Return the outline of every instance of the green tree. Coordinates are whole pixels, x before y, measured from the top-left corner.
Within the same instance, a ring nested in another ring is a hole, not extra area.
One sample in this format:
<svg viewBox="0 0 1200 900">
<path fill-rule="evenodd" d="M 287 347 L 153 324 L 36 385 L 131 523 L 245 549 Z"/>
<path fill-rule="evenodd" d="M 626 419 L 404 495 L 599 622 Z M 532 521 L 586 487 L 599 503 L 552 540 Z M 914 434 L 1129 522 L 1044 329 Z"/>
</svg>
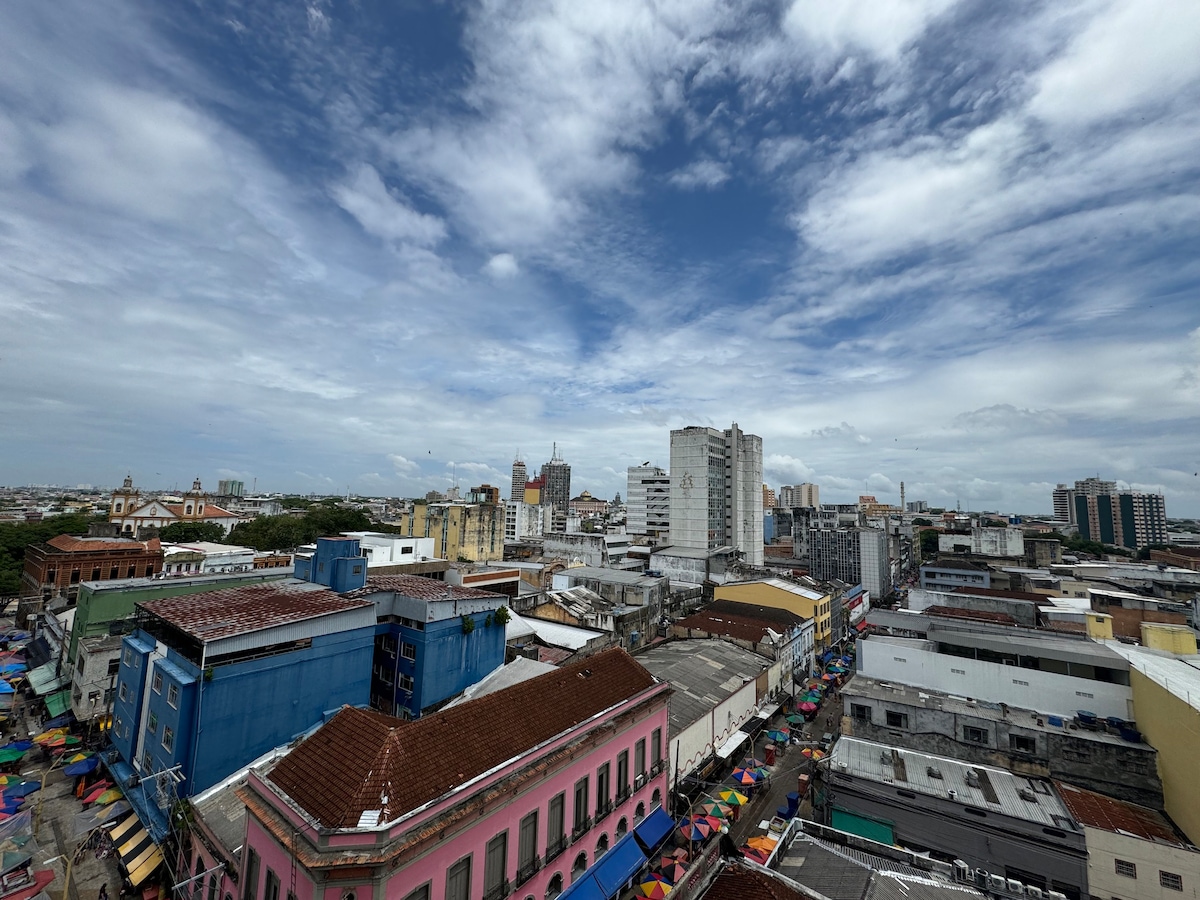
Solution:
<svg viewBox="0 0 1200 900">
<path fill-rule="evenodd" d="M 913 520 L 913 524 L 917 526 L 932 526 L 933 522 L 929 518 L 918 517 Z"/>
<path fill-rule="evenodd" d="M 105 517 L 92 517 L 81 513 L 50 517 L 39 522 L 0 524 L 0 596 L 11 596 L 19 593 L 24 562 L 25 549 L 32 544 L 41 543 L 63 534 L 83 535 L 87 533 L 90 523 L 107 521 Z"/>
<path fill-rule="evenodd" d="M 177 543 L 184 542 L 215 542 L 220 543 L 225 541 L 225 531 L 219 524 L 207 522 L 175 522 L 162 529 L 159 534 L 160 540 Z"/>
<path fill-rule="evenodd" d="M 303 544 L 311 543 L 319 537 L 336 535 L 342 532 L 370 530 L 373 524 L 366 514 L 359 510 L 345 508 L 332 504 L 321 503 L 311 505 L 303 517 L 289 515 L 263 516 L 238 524 L 229 535 L 227 542 L 237 545 L 248 546 L 260 551 L 291 550 Z"/>
<path fill-rule="evenodd" d="M 921 531 L 919 536 L 922 559 L 926 560 L 935 557 L 938 552 L 938 542 L 939 532 L 937 529 L 929 528 Z"/>
</svg>

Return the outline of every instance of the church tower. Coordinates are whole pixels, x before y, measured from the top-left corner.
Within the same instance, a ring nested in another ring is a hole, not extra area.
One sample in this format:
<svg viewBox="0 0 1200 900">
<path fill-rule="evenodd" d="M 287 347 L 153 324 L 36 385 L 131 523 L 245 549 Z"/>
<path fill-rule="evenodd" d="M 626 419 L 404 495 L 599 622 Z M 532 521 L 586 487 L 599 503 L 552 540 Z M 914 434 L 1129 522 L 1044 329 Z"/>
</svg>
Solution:
<svg viewBox="0 0 1200 900">
<path fill-rule="evenodd" d="M 192 489 L 184 494 L 183 514 L 181 518 L 190 520 L 203 519 L 206 496 L 202 489 L 199 476 L 193 482 Z"/>
<path fill-rule="evenodd" d="M 127 475 L 121 488 L 113 491 L 110 503 L 110 521 L 114 521 L 136 509 L 140 498 L 140 491 L 134 488 L 131 475 Z"/>
</svg>

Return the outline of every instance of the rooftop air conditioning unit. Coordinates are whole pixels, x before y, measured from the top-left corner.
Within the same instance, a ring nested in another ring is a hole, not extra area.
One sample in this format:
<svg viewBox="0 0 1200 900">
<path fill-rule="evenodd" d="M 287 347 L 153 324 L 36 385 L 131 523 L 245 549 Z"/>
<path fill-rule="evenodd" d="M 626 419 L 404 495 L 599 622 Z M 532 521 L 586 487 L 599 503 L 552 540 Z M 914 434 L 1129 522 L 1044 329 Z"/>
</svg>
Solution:
<svg viewBox="0 0 1200 900">
<path fill-rule="evenodd" d="M 1024 887 L 1023 883 L 1016 879 L 1009 878 L 1007 882 L 1008 891 L 1019 896 L 1024 894 Z"/>
<path fill-rule="evenodd" d="M 976 868 L 974 871 L 974 881 L 977 888 L 981 889 L 986 889 L 987 884 L 990 877 L 988 871 L 981 868 Z"/>
<path fill-rule="evenodd" d="M 965 774 L 965 781 L 968 787 L 979 788 L 980 786 L 980 779 L 978 773 L 972 769 Z"/>
<path fill-rule="evenodd" d="M 954 878 L 956 882 L 964 883 L 970 881 L 971 870 L 968 864 L 964 860 L 958 859 L 954 859 L 953 866 Z"/>
<path fill-rule="evenodd" d="M 1066 900 L 1066 896 L 1064 893 L 1056 891 L 1048 891 L 1048 897 L 1052 900 Z"/>
<path fill-rule="evenodd" d="M 995 874 L 990 874 L 988 880 L 988 889 L 994 892 L 1002 893 L 1006 891 L 1007 887 L 1006 879 L 1003 876 Z"/>
<path fill-rule="evenodd" d="M 1029 900 L 1044 900 L 1044 892 L 1039 888 L 1032 886 L 1026 886 L 1026 895 Z"/>
</svg>

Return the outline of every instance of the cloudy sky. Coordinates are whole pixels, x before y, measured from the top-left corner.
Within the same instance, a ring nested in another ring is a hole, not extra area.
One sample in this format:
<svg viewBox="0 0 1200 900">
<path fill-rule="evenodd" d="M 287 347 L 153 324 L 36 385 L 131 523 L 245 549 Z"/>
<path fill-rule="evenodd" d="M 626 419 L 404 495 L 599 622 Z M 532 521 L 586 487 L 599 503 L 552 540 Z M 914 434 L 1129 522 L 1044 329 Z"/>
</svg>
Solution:
<svg viewBox="0 0 1200 900">
<path fill-rule="evenodd" d="M 574 492 L 623 493 L 625 467 L 647 460 L 667 466 L 670 428 L 731 423 L 762 436 L 769 483 L 818 482 L 825 500 L 899 496 L 978 509 L 1049 511 L 1052 484 L 1094 474 L 1166 493 L 1168 515 L 1200 515 L 1200 6 L 1190 0 L 1060 0 L 1006 4 L 944 0 L 589 1 L 569 0 L 180 0 L 13 0 L 0 8 L 0 483 L 117 483 L 128 472 L 144 487 L 239 476 L 263 489 L 413 495 L 452 484 L 506 483 L 517 450 L 534 469 L 558 447 L 574 470 Z"/>
</svg>

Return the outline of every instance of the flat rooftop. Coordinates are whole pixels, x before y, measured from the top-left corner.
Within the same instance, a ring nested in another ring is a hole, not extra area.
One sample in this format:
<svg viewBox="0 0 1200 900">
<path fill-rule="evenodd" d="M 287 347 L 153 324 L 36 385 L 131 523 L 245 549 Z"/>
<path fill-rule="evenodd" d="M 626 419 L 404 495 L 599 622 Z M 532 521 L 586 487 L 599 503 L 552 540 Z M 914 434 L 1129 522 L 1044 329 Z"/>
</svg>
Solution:
<svg viewBox="0 0 1200 900">
<path fill-rule="evenodd" d="M 844 736 L 834 744 L 830 760 L 830 771 L 945 800 L 951 790 L 956 792 L 955 801 L 968 806 L 1043 826 L 1078 832 L 1069 810 L 1055 792 L 1049 781 L 1019 776 L 1000 768 L 969 764 L 956 760 Z M 1022 797 L 1022 791 L 1032 792 L 1033 800 Z M 968 783 L 969 773 L 974 773 L 972 779 L 978 786 Z M 941 777 L 930 775 L 931 769 Z"/>
<path fill-rule="evenodd" d="M 347 593 L 347 596 L 362 597 L 381 592 L 390 592 L 417 600 L 434 601 L 476 599 L 493 599 L 508 600 L 504 595 L 466 586 L 452 585 L 447 582 L 415 575 L 394 574 L 396 575 L 368 575 L 366 587 Z"/>
<path fill-rule="evenodd" d="M 657 576 L 649 576 L 637 571 L 583 566 L 579 566 L 562 570 L 556 574 L 577 578 L 586 578 L 605 582 L 629 585 L 643 585 L 654 584 L 662 580 Z"/>
<path fill-rule="evenodd" d="M 1194 709 L 1200 711 L 1200 656 L 1176 656 L 1168 652 L 1112 641 L 1105 644 L 1128 661 L 1129 667 L 1139 672 L 1178 698 L 1185 701 Z"/>
<path fill-rule="evenodd" d="M 670 736 L 675 735 L 708 713 L 749 681 L 753 681 L 772 662 L 766 657 L 722 640 L 701 639 L 669 641 L 639 653 L 636 659 L 659 680 L 670 683 L 673 689 L 670 701 Z"/>
</svg>

